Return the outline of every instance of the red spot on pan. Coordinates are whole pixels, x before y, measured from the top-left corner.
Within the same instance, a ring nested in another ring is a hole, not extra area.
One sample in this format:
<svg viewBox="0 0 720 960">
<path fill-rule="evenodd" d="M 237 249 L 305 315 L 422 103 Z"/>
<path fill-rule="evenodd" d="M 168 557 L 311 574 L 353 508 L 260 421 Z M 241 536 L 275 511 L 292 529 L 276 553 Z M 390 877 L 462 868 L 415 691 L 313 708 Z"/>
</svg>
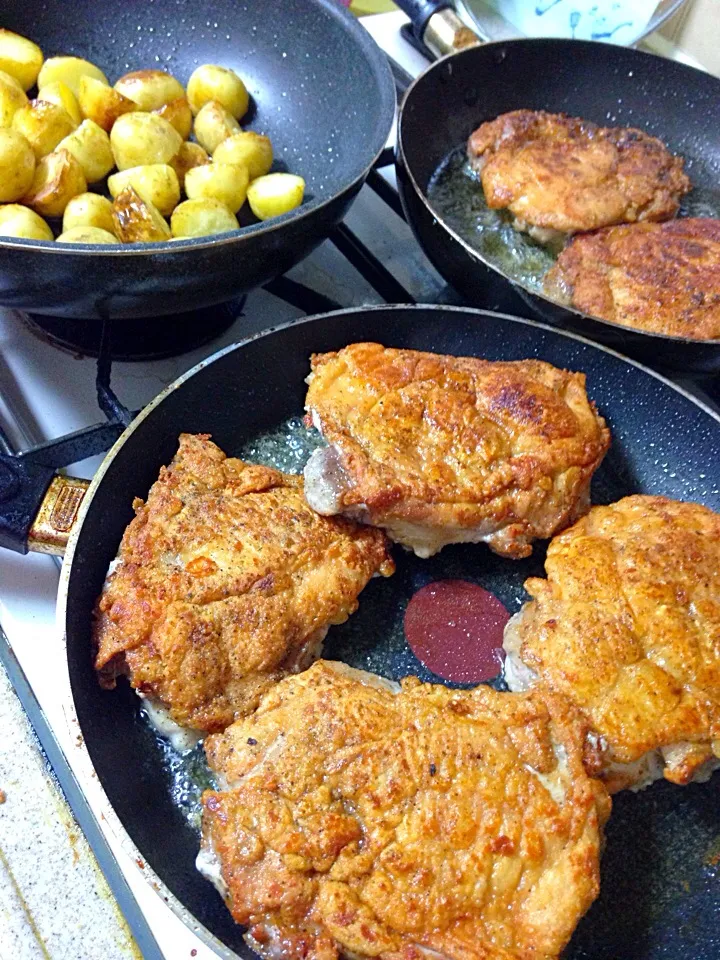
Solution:
<svg viewBox="0 0 720 960">
<path fill-rule="evenodd" d="M 511 616 L 502 603 L 490 592 L 475 584 L 460 580 L 444 580 L 432 583 L 418 590 L 409 602 L 404 619 L 404 632 L 413 653 L 428 669 L 445 680 L 467 683 L 487 681 L 499 675 L 503 660 L 502 643 L 503 629 Z"/>
</svg>

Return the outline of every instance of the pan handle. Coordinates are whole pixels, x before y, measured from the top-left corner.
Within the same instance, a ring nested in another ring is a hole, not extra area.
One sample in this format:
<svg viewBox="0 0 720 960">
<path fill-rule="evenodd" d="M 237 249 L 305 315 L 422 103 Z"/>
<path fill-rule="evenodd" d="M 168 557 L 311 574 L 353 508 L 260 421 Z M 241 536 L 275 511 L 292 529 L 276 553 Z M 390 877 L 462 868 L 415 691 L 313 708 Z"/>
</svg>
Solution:
<svg viewBox="0 0 720 960">
<path fill-rule="evenodd" d="M 445 56 L 481 42 L 479 36 L 466 26 L 458 16 L 453 5 L 444 0 L 396 0 L 397 4 L 410 19 L 415 38 L 426 46 L 435 57 Z"/>
</svg>

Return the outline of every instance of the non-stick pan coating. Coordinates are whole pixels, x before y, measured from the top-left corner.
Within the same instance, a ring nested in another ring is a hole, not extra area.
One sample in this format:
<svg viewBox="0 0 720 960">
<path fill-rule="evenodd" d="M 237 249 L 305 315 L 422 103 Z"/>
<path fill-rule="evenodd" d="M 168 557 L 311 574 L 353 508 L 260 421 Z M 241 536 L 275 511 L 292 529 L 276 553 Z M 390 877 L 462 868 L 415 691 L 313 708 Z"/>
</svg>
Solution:
<svg viewBox="0 0 720 960">
<path fill-rule="evenodd" d="M 716 453 L 720 445 L 720 421 L 668 383 L 593 344 L 535 323 L 477 311 L 424 307 L 355 310 L 297 322 L 223 352 L 169 392 L 134 428 L 111 462 L 92 499 L 70 563 L 66 626 L 70 675 L 81 730 L 100 779 L 116 811 L 142 855 L 199 921 L 243 955 L 249 954 L 217 893 L 194 869 L 198 840 L 170 799 L 153 735 L 137 719 L 136 700 L 124 683 L 114 692 L 100 691 L 91 666 L 90 629 L 93 604 L 132 512 L 132 498 L 145 495 L 162 465 L 173 457 L 180 431 L 208 432 L 229 454 L 302 411 L 309 352 L 332 350 L 357 340 L 377 340 L 388 345 L 499 359 L 539 358 L 587 374 L 589 392 L 612 427 L 613 445 L 593 484 L 594 502 L 610 502 L 632 492 L 649 492 L 698 501 L 720 511 Z M 678 788 L 662 782 L 641 795 L 618 796 L 608 832 L 601 899 L 583 922 L 566 956 L 577 960 L 716 960 L 720 953 L 718 871 L 712 860 L 720 835 L 720 777 L 708 784 Z M 422 585 L 437 578 L 458 577 L 481 583 L 499 596 L 512 612 L 522 603 L 524 578 L 541 572 L 544 550 L 540 545 L 531 559 L 517 562 L 499 558 L 482 546 L 454 546 L 425 562 L 396 550 L 399 571 L 391 578 L 374 580 L 362 594 L 359 611 L 343 626 L 331 628 L 325 654 L 395 678 L 411 673 L 433 679 L 408 650 L 401 633 L 402 614 L 409 598 Z"/>
</svg>

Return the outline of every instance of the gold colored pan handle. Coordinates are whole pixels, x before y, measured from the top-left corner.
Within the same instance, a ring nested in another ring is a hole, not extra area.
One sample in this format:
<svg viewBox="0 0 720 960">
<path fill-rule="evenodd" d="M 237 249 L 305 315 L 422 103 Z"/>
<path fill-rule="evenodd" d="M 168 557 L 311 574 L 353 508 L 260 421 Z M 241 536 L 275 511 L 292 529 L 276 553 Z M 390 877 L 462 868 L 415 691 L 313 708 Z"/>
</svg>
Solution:
<svg viewBox="0 0 720 960">
<path fill-rule="evenodd" d="M 468 28 L 453 10 L 449 8 L 444 8 L 431 16 L 428 21 L 423 34 L 423 41 L 432 54 L 436 57 L 441 57 L 481 43 L 479 36 Z"/>
<path fill-rule="evenodd" d="M 60 556 L 63 555 L 89 485 L 89 481 L 57 474 L 52 480 L 28 533 L 28 547 L 30 551 Z"/>
</svg>

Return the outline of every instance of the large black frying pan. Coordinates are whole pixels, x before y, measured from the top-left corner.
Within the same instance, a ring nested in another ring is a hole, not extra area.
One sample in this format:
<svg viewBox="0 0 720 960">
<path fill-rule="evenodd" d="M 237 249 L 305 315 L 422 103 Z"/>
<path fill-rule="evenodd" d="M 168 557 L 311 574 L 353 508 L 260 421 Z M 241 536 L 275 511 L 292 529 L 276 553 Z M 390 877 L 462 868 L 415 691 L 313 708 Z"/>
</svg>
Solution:
<svg viewBox="0 0 720 960">
<path fill-rule="evenodd" d="M 224 955 L 251 956 L 217 893 L 193 868 L 199 839 L 170 799 L 157 741 L 138 717 L 137 700 L 125 684 L 113 692 L 100 691 L 92 668 L 90 631 L 93 605 L 132 511 L 132 498 L 145 495 L 162 465 L 172 459 L 180 431 L 208 432 L 228 453 L 237 453 L 249 442 L 302 412 L 310 352 L 334 350 L 354 341 L 373 340 L 392 346 L 501 359 L 535 357 L 587 374 L 588 390 L 612 429 L 613 445 L 593 484 L 594 502 L 610 502 L 635 491 L 700 501 L 720 511 L 717 471 L 720 419 L 668 381 L 602 347 L 536 322 L 475 310 L 420 306 L 363 308 L 297 321 L 226 349 L 189 372 L 144 411 L 117 442 L 92 484 L 82 524 L 67 553 L 61 587 L 60 618 L 64 624 L 72 692 L 84 742 L 112 807 L 137 849 L 136 856 L 171 905 Z M 609 827 L 601 898 L 582 923 L 567 953 L 568 960 L 712 960 L 720 956 L 720 879 L 713 855 L 720 853 L 720 773 L 709 784 L 678 788 L 662 782 L 640 795 L 619 795 Z M 462 578 L 485 585 L 514 612 L 522 601 L 525 577 L 541 574 L 544 550 L 539 544 L 531 558 L 520 562 L 501 559 L 482 546 L 452 546 L 428 561 L 397 551 L 398 571 L 391 579 L 374 579 L 362 595 L 359 610 L 345 625 L 331 629 L 324 654 L 396 679 L 413 672 L 428 680 L 434 677 L 411 653 L 402 635 L 402 616 L 408 600 L 421 585 L 442 578 Z"/>
<path fill-rule="evenodd" d="M 69 5 L 52 0 L 2 0 L 0 26 L 24 34 L 39 44 L 47 56 L 69 53 L 82 56 L 98 64 L 113 82 L 128 70 L 159 68 L 172 72 L 184 85 L 197 64 L 216 63 L 235 69 L 246 81 L 254 105 L 242 126 L 268 133 L 274 145 L 277 170 L 287 169 L 306 178 L 306 200 L 301 207 L 281 217 L 218 236 L 156 244 L 125 246 L 73 245 L 0 238 L 0 305 L 66 318 L 153 318 L 224 302 L 283 273 L 310 252 L 343 217 L 387 139 L 394 117 L 395 89 L 386 59 L 360 24 L 333 0 L 158 0 L 144 4 L 125 0 L 75 0 Z"/>
<path fill-rule="evenodd" d="M 462 146 L 476 126 L 505 112 L 521 108 L 562 112 L 600 123 L 639 127 L 662 139 L 672 151 L 685 157 L 687 171 L 694 185 L 716 191 L 720 205 L 720 80 L 677 62 L 609 44 L 557 39 L 521 39 L 471 46 L 432 65 L 407 91 L 399 116 L 397 152 L 398 182 L 405 211 L 420 243 L 439 272 L 473 304 L 483 305 L 489 270 L 499 273 L 515 286 L 538 315 L 549 322 L 579 332 L 650 365 L 687 376 L 720 372 L 720 340 L 700 341 L 647 333 L 602 320 L 563 306 L 512 280 L 502 269 L 475 250 L 437 216 L 427 197 L 428 184 L 441 162 L 455 149 Z M 419 36 L 429 39 L 428 31 L 440 33 L 435 11 L 448 5 L 437 0 L 400 0 L 399 4 L 414 20 Z M 432 45 L 442 45 L 442 34 Z"/>
</svg>

